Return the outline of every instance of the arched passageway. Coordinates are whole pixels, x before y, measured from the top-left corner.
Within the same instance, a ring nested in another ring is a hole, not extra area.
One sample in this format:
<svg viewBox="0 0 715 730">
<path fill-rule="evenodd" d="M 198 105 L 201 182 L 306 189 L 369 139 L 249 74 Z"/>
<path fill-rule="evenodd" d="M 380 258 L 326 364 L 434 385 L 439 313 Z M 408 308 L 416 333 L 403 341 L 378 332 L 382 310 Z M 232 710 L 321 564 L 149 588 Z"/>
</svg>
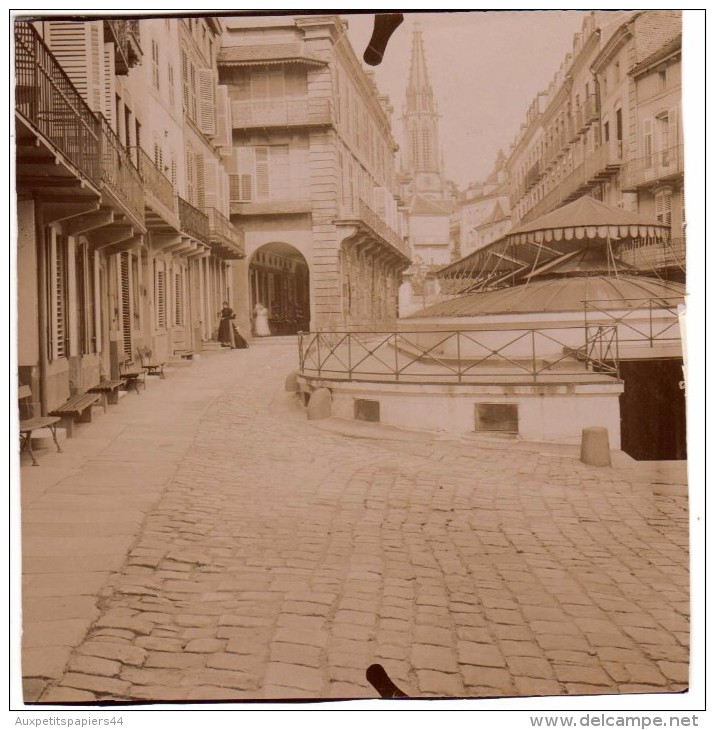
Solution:
<svg viewBox="0 0 715 730">
<path fill-rule="evenodd" d="M 292 245 L 281 242 L 273 242 L 260 247 L 252 254 L 249 270 L 251 309 L 252 314 L 258 302 L 269 310 L 268 318 L 271 335 L 289 335 L 308 330 L 310 325 L 310 281 L 308 264 L 301 252 Z"/>
</svg>

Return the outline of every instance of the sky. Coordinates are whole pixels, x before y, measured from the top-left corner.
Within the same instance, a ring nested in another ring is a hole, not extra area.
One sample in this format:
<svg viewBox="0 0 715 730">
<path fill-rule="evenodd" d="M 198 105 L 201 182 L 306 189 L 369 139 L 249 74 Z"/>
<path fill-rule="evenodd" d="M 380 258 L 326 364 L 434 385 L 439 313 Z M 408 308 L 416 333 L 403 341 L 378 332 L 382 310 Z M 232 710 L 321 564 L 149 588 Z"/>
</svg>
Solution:
<svg viewBox="0 0 715 730">
<path fill-rule="evenodd" d="M 585 13 L 580 11 L 474 11 L 470 12 L 406 13 L 404 21 L 391 36 L 382 64 L 374 68 L 378 88 L 389 96 L 394 109 L 393 130 L 398 143 L 402 146 L 402 112 L 410 64 L 412 30 L 418 17 L 421 26 L 429 76 L 440 113 L 439 132 L 444 158 L 446 176 L 463 188 L 470 182 L 484 179 L 490 173 L 499 148 L 507 153 L 531 102 L 538 92 L 544 90 L 572 45 L 573 34 L 580 30 Z M 370 39 L 373 27 L 373 15 L 346 14 L 350 41 L 360 59 Z"/>
</svg>

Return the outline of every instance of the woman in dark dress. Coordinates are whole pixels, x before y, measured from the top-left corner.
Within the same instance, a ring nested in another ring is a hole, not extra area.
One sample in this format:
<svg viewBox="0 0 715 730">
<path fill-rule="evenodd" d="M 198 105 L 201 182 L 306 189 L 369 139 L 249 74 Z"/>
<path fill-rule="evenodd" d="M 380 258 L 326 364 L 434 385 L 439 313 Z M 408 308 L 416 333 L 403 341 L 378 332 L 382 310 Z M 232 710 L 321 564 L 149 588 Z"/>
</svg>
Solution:
<svg viewBox="0 0 715 730">
<path fill-rule="evenodd" d="M 232 321 L 235 317 L 233 310 L 229 307 L 228 302 L 224 301 L 222 311 L 219 313 L 220 321 L 218 333 L 218 339 L 222 346 L 234 348 L 234 344 Z"/>
</svg>

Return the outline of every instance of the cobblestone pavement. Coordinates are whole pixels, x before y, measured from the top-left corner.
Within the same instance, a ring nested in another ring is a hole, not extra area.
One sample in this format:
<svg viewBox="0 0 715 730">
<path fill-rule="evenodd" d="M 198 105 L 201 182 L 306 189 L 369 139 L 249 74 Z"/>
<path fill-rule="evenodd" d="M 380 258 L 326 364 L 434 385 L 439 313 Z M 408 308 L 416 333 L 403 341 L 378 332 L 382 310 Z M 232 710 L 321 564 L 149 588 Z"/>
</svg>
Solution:
<svg viewBox="0 0 715 730">
<path fill-rule="evenodd" d="M 365 682 L 365 667 L 379 661 L 402 689 L 414 697 L 656 692 L 684 690 L 688 680 L 687 498 L 654 493 L 653 486 L 616 469 L 587 467 L 574 458 L 511 448 L 508 444 L 467 438 L 398 440 L 351 438 L 316 427 L 282 384 L 295 363 L 295 343 L 271 341 L 202 362 L 200 376 L 226 389 L 202 417 L 180 466 L 144 521 L 123 565 L 101 590 L 100 613 L 72 653 L 63 674 L 43 689 L 39 702 L 106 700 L 208 700 L 259 698 L 375 698 L 377 693 Z"/>
</svg>

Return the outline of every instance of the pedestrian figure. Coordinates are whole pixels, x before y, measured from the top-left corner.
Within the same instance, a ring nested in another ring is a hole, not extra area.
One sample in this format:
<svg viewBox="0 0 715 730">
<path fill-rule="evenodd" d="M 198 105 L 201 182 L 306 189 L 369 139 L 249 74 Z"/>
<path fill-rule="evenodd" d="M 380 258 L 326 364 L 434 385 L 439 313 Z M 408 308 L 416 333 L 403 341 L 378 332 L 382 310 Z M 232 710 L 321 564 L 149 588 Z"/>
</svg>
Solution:
<svg viewBox="0 0 715 730">
<path fill-rule="evenodd" d="M 224 301 L 222 311 L 219 313 L 220 319 L 218 334 L 219 341 L 223 347 L 234 347 L 234 341 L 232 321 L 236 318 L 233 310 L 229 307 L 228 302 Z"/>
<path fill-rule="evenodd" d="M 262 303 L 258 302 L 254 308 L 254 315 L 255 319 L 254 326 L 256 336 L 262 337 L 267 336 L 271 336 L 271 333 L 268 321 L 269 311 Z"/>
</svg>

